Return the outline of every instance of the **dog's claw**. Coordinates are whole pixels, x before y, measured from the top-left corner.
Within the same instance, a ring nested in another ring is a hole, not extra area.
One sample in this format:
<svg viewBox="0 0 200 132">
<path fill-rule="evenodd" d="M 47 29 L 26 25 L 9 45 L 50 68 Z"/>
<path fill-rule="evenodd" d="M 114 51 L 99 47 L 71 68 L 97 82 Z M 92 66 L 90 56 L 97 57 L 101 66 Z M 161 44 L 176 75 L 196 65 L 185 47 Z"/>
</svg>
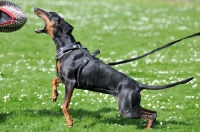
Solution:
<svg viewBox="0 0 200 132">
<path fill-rule="evenodd" d="M 51 102 L 56 102 L 56 98 L 51 100 L 53 101 Z"/>
</svg>

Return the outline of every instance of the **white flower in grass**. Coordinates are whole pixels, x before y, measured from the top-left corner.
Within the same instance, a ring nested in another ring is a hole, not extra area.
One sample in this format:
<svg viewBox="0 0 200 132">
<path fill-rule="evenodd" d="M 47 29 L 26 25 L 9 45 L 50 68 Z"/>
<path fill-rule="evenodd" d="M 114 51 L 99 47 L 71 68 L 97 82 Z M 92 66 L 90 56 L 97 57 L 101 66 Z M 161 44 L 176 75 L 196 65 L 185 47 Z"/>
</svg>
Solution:
<svg viewBox="0 0 200 132">
<path fill-rule="evenodd" d="M 42 102 L 43 106 L 45 103 L 46 102 Z"/>
<path fill-rule="evenodd" d="M 176 108 L 179 109 L 183 109 L 185 107 L 178 105 L 176 105 Z"/>
<path fill-rule="evenodd" d="M 9 99 L 10 95 L 11 94 L 7 94 L 7 95 L 3 97 L 5 103 L 6 102 L 8 102 L 6 101 L 11 99 Z"/>
<path fill-rule="evenodd" d="M 89 90 L 84 90 L 84 94 L 85 92 L 87 95 L 88 91 Z"/>
<path fill-rule="evenodd" d="M 155 98 L 156 96 L 157 95 L 153 95 L 152 98 Z"/>
<path fill-rule="evenodd" d="M 193 96 L 186 96 L 187 99 L 193 99 L 195 97 Z"/>
<path fill-rule="evenodd" d="M 116 54 L 116 52 L 112 51 L 111 50 L 110 54 Z"/>
<path fill-rule="evenodd" d="M 195 104 L 195 107 L 198 108 L 199 108 L 199 104 Z"/>
<path fill-rule="evenodd" d="M 151 103 L 147 104 L 148 107 L 152 106 L 151 105 Z"/>
<path fill-rule="evenodd" d="M 161 82 L 157 80 L 155 80 L 150 84 L 154 85 L 155 84 L 159 84 Z"/>
<path fill-rule="evenodd" d="M 58 93 L 61 94 L 62 94 L 62 91 L 58 90 Z M 61 85 L 62 85 L 62 84 L 61 83 Z"/>
<path fill-rule="evenodd" d="M 9 98 L 10 95 L 9 94 L 3 97 L 5 101 L 8 97 Z"/>
<path fill-rule="evenodd" d="M 191 87 L 193 88 L 197 88 L 197 84 L 195 84 Z"/>
<path fill-rule="evenodd" d="M 25 94 L 21 94 L 20 97 L 22 98 L 28 95 Z"/>
<path fill-rule="evenodd" d="M 161 109 L 165 109 L 165 107 L 163 106 L 161 106 Z"/>
</svg>

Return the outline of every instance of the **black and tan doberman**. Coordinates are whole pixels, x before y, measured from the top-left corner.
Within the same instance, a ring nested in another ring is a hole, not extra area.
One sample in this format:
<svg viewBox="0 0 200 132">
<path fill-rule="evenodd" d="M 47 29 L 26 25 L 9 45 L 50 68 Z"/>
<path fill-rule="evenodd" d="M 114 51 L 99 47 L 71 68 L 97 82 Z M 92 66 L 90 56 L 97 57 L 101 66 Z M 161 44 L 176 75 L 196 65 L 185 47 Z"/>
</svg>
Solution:
<svg viewBox="0 0 200 132">
<path fill-rule="evenodd" d="M 192 77 L 187 79 L 170 84 L 160 86 L 146 85 L 139 82 L 116 70 L 110 66 L 106 64 L 94 56 L 99 53 L 97 51 L 92 54 L 90 54 L 86 48 L 76 41 L 72 34 L 73 27 L 55 12 L 48 12 L 38 8 L 34 8 L 35 14 L 43 19 L 45 23 L 45 27 L 41 29 L 36 29 L 35 32 L 38 33 L 46 33 L 50 35 L 55 44 L 57 52 L 56 57 L 57 76 L 52 82 L 52 101 L 55 102 L 58 95 L 57 90 L 57 86 L 61 81 L 65 86 L 65 95 L 64 102 L 62 106 L 62 109 L 65 116 L 68 127 L 73 127 L 73 122 L 69 114 L 69 107 L 74 88 L 82 89 L 97 92 L 113 95 L 117 99 L 118 103 L 119 110 L 122 115 L 127 118 L 136 119 L 143 119 L 147 120 L 147 129 L 151 128 L 155 121 L 157 116 L 157 112 L 145 109 L 140 106 L 141 98 L 140 92 L 144 89 L 154 90 L 158 90 L 172 87 L 177 85 L 186 83 L 193 79 Z"/>
</svg>

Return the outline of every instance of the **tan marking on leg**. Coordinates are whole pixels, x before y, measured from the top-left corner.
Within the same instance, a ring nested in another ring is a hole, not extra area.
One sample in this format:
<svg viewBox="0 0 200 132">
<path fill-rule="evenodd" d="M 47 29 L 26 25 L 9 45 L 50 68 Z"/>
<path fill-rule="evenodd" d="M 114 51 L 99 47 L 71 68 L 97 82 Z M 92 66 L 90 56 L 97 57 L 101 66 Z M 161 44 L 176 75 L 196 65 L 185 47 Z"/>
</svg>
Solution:
<svg viewBox="0 0 200 132">
<path fill-rule="evenodd" d="M 62 81 L 58 78 L 54 78 L 52 82 L 52 102 L 56 102 L 57 97 L 58 95 L 57 88 L 58 84 Z"/>
<path fill-rule="evenodd" d="M 146 128 L 149 129 L 152 127 L 156 119 L 157 113 L 156 111 L 153 111 L 140 107 L 141 113 L 140 117 L 143 119 L 147 120 L 147 124 Z"/>
<path fill-rule="evenodd" d="M 69 108 L 70 102 L 73 92 L 73 90 L 71 91 L 67 94 L 67 98 L 66 98 L 64 103 L 62 107 L 62 110 L 66 119 L 67 126 L 70 128 L 73 126 L 73 121 L 70 116 L 69 112 Z"/>
<path fill-rule="evenodd" d="M 59 60 L 56 62 L 57 70 L 59 72 L 61 72 L 61 64 Z"/>
</svg>

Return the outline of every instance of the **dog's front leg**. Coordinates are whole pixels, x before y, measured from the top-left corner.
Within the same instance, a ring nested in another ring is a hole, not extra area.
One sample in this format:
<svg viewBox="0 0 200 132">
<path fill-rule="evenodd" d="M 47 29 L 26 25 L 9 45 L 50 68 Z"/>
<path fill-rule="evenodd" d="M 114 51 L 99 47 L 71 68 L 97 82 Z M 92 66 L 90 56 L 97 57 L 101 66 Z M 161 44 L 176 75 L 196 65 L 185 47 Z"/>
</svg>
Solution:
<svg viewBox="0 0 200 132">
<path fill-rule="evenodd" d="M 72 127 L 73 125 L 73 121 L 70 116 L 69 112 L 69 108 L 70 102 L 73 92 L 75 84 L 76 83 L 71 82 L 65 85 L 65 98 L 62 108 L 62 110 L 66 119 L 66 122 L 68 127 Z"/>
<path fill-rule="evenodd" d="M 58 84 L 62 81 L 58 78 L 54 78 L 52 82 L 52 102 L 56 102 L 58 95 L 57 88 Z"/>
</svg>

